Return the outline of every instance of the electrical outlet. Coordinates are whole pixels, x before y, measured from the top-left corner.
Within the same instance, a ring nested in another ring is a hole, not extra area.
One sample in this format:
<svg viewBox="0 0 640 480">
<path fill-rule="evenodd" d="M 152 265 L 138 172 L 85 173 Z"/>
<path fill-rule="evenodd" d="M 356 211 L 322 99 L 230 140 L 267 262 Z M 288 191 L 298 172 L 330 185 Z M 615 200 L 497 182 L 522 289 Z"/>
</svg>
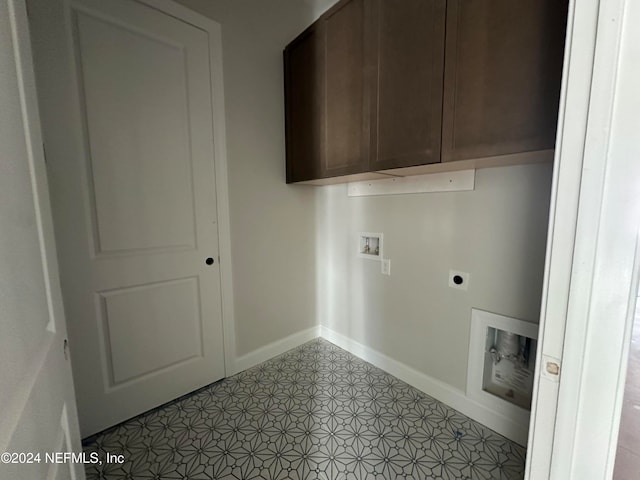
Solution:
<svg viewBox="0 0 640 480">
<path fill-rule="evenodd" d="M 466 272 L 462 272 L 453 270 L 450 270 L 449 275 L 449 287 L 467 291 L 470 280 L 470 274 Z"/>
<path fill-rule="evenodd" d="M 390 269 L 391 263 L 390 259 L 382 259 L 381 264 L 381 274 L 386 275 L 390 276 Z"/>
</svg>

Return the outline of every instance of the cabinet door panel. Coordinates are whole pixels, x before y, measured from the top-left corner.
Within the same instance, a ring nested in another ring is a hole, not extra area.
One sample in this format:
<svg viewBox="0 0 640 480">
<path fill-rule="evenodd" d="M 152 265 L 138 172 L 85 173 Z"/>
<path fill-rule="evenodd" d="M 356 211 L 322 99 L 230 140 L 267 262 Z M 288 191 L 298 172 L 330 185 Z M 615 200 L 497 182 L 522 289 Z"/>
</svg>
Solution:
<svg viewBox="0 0 640 480">
<path fill-rule="evenodd" d="M 568 2 L 561 0 L 448 0 L 447 25 L 443 130 L 443 162 L 554 148 L 562 70 L 563 50 Z"/>
<path fill-rule="evenodd" d="M 286 145 L 287 183 L 305 181 L 320 178 L 322 161 L 324 154 L 324 107 L 325 103 L 324 86 L 324 44 L 323 33 L 319 25 L 314 24 L 289 45 L 284 52 L 285 74 Z"/>
<path fill-rule="evenodd" d="M 326 14 L 324 18 L 326 33 L 326 94 L 327 98 L 326 109 L 326 152 L 322 173 L 323 177 L 328 177 L 368 171 L 368 90 L 365 67 L 365 0 L 351 0 L 340 3 Z"/>
<path fill-rule="evenodd" d="M 371 170 L 377 170 L 441 162 L 440 161 L 445 22 L 446 0 L 405 0 L 399 1 L 375 0 L 375 8 L 372 16 L 373 38 L 377 45 L 374 54 L 374 81 L 377 85 L 372 90 L 372 105 L 371 126 L 372 149 Z"/>
</svg>

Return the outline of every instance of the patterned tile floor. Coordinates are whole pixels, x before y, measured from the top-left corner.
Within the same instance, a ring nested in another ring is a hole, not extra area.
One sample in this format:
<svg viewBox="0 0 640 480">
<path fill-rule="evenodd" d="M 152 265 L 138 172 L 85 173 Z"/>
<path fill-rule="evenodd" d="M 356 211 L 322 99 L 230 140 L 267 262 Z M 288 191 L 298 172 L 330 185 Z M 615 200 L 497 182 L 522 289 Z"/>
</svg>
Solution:
<svg viewBox="0 0 640 480">
<path fill-rule="evenodd" d="M 129 421 L 92 439 L 85 447 L 85 452 L 98 452 L 102 459 L 106 453 L 125 455 L 125 463 L 88 467 L 87 480 L 182 479 L 295 479 L 523 479 L 525 449 L 377 368 L 324 340 L 319 338 L 270 361 L 198 391 L 191 395 Z"/>
</svg>

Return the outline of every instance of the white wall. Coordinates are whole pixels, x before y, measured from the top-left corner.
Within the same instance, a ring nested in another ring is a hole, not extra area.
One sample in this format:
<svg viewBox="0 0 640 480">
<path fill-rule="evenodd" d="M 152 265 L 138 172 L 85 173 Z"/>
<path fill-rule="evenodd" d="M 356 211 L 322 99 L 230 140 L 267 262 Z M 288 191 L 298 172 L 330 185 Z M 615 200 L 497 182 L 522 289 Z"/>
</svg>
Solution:
<svg viewBox="0 0 640 480">
<path fill-rule="evenodd" d="M 285 181 L 284 105 L 282 52 L 285 46 L 320 15 L 335 0 L 179 0 L 182 4 L 219 22 L 222 28 L 230 202 L 236 329 L 236 354 L 240 356 L 316 324 L 315 243 L 315 188 L 306 186 L 286 186 Z"/>
<path fill-rule="evenodd" d="M 320 322 L 331 329 L 460 390 L 465 390 L 471 311 L 472 307 L 535 322 L 539 316 L 552 168 L 548 164 L 483 169 L 476 171 L 476 191 L 373 197 L 347 197 L 345 185 L 319 189 L 317 237 L 318 315 Z M 380 232 L 384 233 L 384 256 L 391 259 L 391 277 L 381 275 L 379 262 L 356 257 L 357 235 L 359 231 Z M 447 287 L 449 269 L 469 272 L 471 277 L 468 292 Z"/>
</svg>

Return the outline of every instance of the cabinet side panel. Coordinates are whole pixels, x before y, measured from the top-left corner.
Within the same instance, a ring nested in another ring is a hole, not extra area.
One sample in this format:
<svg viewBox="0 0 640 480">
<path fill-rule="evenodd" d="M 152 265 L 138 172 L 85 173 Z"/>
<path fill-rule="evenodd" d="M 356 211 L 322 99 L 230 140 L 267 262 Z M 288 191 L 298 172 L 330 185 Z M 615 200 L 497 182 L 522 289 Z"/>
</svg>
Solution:
<svg viewBox="0 0 640 480">
<path fill-rule="evenodd" d="M 288 46 L 284 53 L 285 81 L 286 143 L 287 183 L 303 181 L 319 178 L 324 146 L 323 136 L 324 128 L 323 122 L 324 114 L 324 46 L 321 30 L 314 25 Z"/>
</svg>

